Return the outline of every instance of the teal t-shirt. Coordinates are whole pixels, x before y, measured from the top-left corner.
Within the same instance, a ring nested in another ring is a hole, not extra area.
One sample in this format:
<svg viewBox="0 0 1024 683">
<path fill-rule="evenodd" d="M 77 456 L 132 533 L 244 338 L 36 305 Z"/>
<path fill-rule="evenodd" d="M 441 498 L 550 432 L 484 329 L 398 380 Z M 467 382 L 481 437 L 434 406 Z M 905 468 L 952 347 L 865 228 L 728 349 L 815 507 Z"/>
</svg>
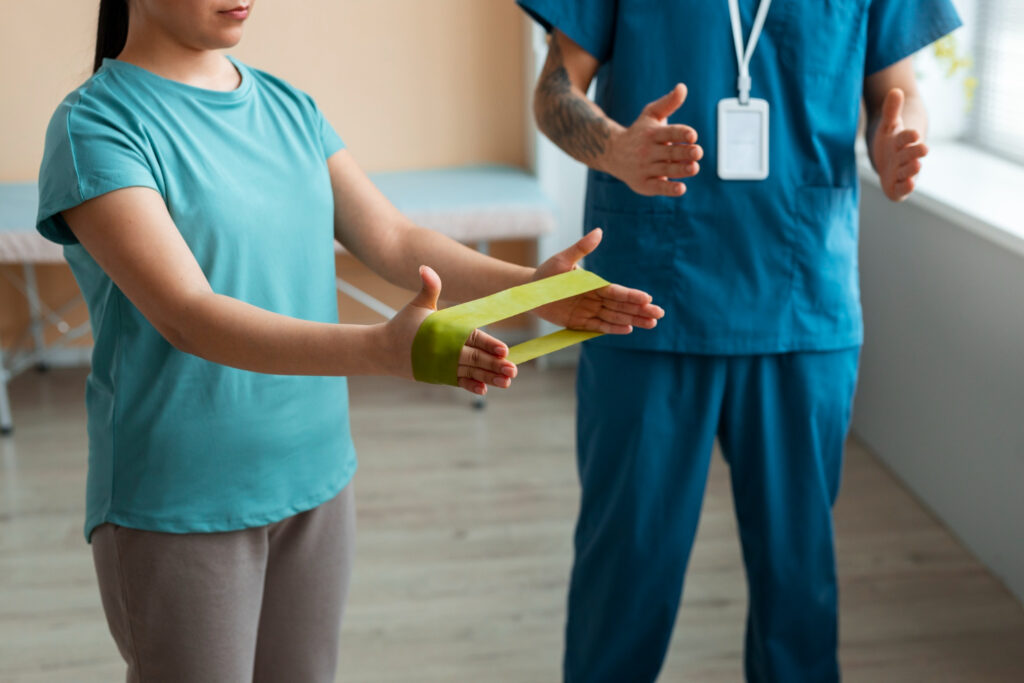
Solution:
<svg viewBox="0 0 1024 683">
<path fill-rule="evenodd" d="M 266 375 L 223 366 L 177 350 L 164 339 L 78 243 L 59 212 L 106 193 L 133 185 L 154 189 L 160 196 L 215 292 L 297 319 L 338 323 L 333 242 L 333 197 L 325 159 L 345 146 L 310 97 L 281 80 L 232 60 L 242 77 L 238 88 L 225 93 L 177 83 L 125 62 L 106 60 L 100 70 L 59 105 L 48 127 L 39 183 L 38 231 L 65 246 L 65 254 L 88 305 L 95 345 L 86 391 L 89 449 L 85 535 L 104 521 L 139 529 L 178 533 L 224 531 L 264 525 L 314 507 L 337 494 L 353 476 L 357 462 L 349 431 L 346 378 Z"/>
</svg>

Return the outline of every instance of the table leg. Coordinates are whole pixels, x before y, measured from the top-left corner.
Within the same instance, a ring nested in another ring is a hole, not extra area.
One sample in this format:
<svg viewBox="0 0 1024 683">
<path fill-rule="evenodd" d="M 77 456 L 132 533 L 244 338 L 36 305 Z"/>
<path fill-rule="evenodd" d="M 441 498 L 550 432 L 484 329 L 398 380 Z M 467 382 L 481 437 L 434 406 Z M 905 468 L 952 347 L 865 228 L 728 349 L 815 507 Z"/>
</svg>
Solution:
<svg viewBox="0 0 1024 683">
<path fill-rule="evenodd" d="M 0 350 L 0 435 L 5 435 L 10 434 L 13 430 L 13 425 L 7 388 L 8 373 L 4 364 L 2 348 Z"/>
<path fill-rule="evenodd" d="M 23 266 L 23 273 L 25 284 L 26 298 L 29 306 L 30 322 L 30 328 L 34 346 L 34 354 L 36 358 L 36 364 L 39 369 L 45 369 L 44 353 L 46 349 L 42 313 L 43 309 L 39 295 L 34 266 L 26 262 Z"/>
<path fill-rule="evenodd" d="M 474 395 L 472 405 L 475 410 L 482 410 L 486 408 L 487 404 L 485 396 Z M 476 250 L 480 253 L 486 255 L 490 255 L 490 247 L 489 242 L 485 240 L 480 240 L 476 246 Z"/>
</svg>

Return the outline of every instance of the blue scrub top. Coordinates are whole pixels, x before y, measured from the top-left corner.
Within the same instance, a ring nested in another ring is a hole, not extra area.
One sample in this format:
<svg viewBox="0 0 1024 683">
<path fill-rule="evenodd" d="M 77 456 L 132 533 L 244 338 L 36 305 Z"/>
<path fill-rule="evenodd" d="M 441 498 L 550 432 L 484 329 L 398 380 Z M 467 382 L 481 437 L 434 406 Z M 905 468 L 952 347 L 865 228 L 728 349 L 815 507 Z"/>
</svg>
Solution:
<svg viewBox="0 0 1024 683">
<path fill-rule="evenodd" d="M 707 354 L 755 354 L 844 348 L 861 344 L 863 334 L 857 265 L 858 185 L 854 147 L 864 78 L 906 57 L 961 25 L 950 0 L 774 0 L 750 66 L 753 97 L 766 99 L 770 106 L 769 178 L 762 181 L 722 181 L 717 176 L 717 102 L 736 95 L 737 70 L 727 0 L 517 0 L 524 9 L 548 29 L 557 28 L 599 60 L 595 99 L 609 116 L 625 126 L 633 122 L 646 104 L 666 94 L 678 81 L 688 85 L 688 99 L 669 121 L 694 126 L 705 154 L 699 175 L 686 180 L 687 193 L 681 198 L 639 196 L 609 174 L 589 171 L 584 228 L 604 227 L 604 243 L 587 260 L 587 267 L 610 280 L 649 291 L 667 311 L 656 330 L 601 338 L 592 342 L 632 348 Z M 744 44 L 748 38 L 758 0 L 740 0 Z"/>
</svg>

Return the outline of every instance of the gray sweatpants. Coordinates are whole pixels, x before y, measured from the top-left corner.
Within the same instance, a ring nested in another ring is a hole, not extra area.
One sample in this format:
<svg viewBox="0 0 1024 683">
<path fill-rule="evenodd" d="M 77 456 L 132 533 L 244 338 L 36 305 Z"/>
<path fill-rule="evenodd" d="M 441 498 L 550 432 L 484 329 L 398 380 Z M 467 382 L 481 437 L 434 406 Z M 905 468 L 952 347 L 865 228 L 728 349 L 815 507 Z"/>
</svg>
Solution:
<svg viewBox="0 0 1024 683">
<path fill-rule="evenodd" d="M 353 556 L 355 525 L 354 493 L 350 484 L 338 496 L 314 509 L 266 526 L 222 533 L 173 534 L 136 530 L 105 523 L 92 534 L 92 547 L 104 611 L 116 644 L 128 665 L 127 681 L 172 683 L 327 682 L 335 680 L 340 627 Z"/>
</svg>

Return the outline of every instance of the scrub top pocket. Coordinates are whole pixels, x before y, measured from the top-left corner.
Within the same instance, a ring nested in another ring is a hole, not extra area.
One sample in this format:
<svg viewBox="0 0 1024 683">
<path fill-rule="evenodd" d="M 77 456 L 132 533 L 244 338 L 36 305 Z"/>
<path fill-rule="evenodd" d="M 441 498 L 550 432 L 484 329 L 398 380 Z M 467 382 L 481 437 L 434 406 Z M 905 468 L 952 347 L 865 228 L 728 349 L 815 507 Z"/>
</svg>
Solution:
<svg viewBox="0 0 1024 683">
<path fill-rule="evenodd" d="M 587 206 L 606 213 L 620 213 L 634 215 L 671 215 L 680 210 L 680 197 L 646 196 L 636 193 L 623 182 L 606 173 L 590 170 L 587 188 Z"/>
<path fill-rule="evenodd" d="M 602 244 L 586 259 L 586 267 L 613 282 L 646 290 L 656 297 L 665 298 L 670 293 L 674 270 L 673 265 L 679 231 L 677 212 L 679 198 L 665 197 L 648 197 L 636 194 L 623 183 L 604 174 L 592 173 L 588 187 L 589 198 L 584 224 L 588 231 L 596 227 L 603 228 Z"/>
<path fill-rule="evenodd" d="M 807 186 L 798 189 L 796 222 L 798 256 L 796 269 L 796 285 L 799 291 L 796 301 L 802 302 L 802 314 L 817 317 L 839 326 L 849 325 L 852 318 L 859 317 L 860 304 L 857 245 L 858 233 L 857 210 L 857 193 L 855 188 Z"/>
</svg>

